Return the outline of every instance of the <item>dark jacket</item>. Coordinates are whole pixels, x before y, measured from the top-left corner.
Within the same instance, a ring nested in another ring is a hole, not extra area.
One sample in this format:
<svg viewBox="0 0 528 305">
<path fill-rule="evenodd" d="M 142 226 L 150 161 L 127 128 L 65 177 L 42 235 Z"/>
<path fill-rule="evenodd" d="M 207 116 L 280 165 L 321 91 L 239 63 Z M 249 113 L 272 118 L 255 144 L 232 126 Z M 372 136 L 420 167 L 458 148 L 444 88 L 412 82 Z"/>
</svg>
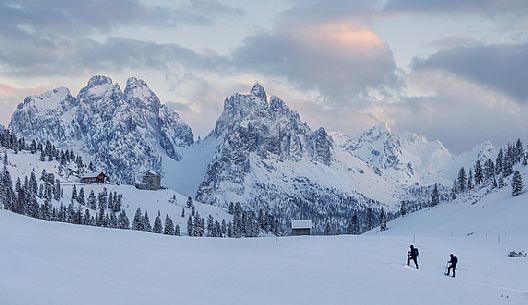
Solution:
<svg viewBox="0 0 528 305">
<path fill-rule="evenodd" d="M 410 258 L 416 259 L 418 256 L 418 251 L 417 249 L 413 247 L 408 253 Z"/>
<path fill-rule="evenodd" d="M 456 265 L 458 261 L 457 257 L 456 256 L 452 256 L 450 260 L 451 265 L 456 266 Z"/>
</svg>

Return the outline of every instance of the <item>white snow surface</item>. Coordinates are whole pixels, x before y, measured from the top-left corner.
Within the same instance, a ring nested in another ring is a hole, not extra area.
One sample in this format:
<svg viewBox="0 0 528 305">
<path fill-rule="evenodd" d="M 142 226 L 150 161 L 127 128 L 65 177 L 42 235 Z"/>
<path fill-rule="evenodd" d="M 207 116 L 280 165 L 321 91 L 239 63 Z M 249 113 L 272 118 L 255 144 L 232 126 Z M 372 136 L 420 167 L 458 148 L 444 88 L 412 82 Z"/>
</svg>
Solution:
<svg viewBox="0 0 528 305">
<path fill-rule="evenodd" d="M 294 229 L 301 229 L 312 228 L 312 221 L 310 220 L 291 220 L 291 228 Z"/>
<path fill-rule="evenodd" d="M 187 234 L 187 221 L 192 210 L 186 206 L 187 198 L 188 197 L 170 189 L 154 191 L 136 189 L 135 187 L 130 185 L 104 184 L 86 184 L 80 183 L 78 178 L 71 176 L 68 178 L 60 175 L 59 167 L 59 163 L 55 161 L 40 161 L 37 154 L 33 155 L 26 151 L 22 151 L 17 154 L 13 154 L 11 150 L 8 150 L 8 156 L 9 164 L 7 168 L 10 172 L 14 184 L 19 177 L 24 182 L 24 176 L 30 177 L 31 172 L 34 168 L 38 180 L 40 178 L 42 170 L 55 175 L 55 179 L 60 179 L 63 190 L 64 197 L 59 201 L 52 200 L 51 204 L 58 207 L 61 203 L 66 206 L 70 204 L 73 186 L 75 185 L 78 193 L 83 187 L 86 201 L 92 189 L 96 196 L 106 188 L 108 192 L 122 194 L 122 209 L 124 209 L 131 224 L 137 208 L 140 208 L 143 214 L 147 211 L 152 227 L 159 210 L 162 223 L 165 223 L 165 216 L 168 215 L 173 221 L 175 225 L 179 223 L 182 235 Z M 227 211 L 217 207 L 197 202 L 193 202 L 196 210 L 203 219 L 210 215 L 216 220 L 220 221 L 224 218 L 227 222 L 233 218 Z M 89 210 L 92 216 L 96 216 L 96 210 Z M 185 210 L 185 217 L 181 217 L 182 208 Z M 76 208 L 79 203 L 75 203 Z M 86 204 L 83 208 L 87 208 Z"/>
<path fill-rule="evenodd" d="M 14 305 L 36 304 L 88 304 L 217 304 L 411 304 L 463 304 L 467 305 L 528 304 L 527 258 L 510 258 L 505 255 L 512 250 L 527 250 L 528 238 L 526 234 L 504 236 L 499 244 L 496 239 L 480 236 L 418 235 L 414 241 L 407 231 L 402 233 L 354 236 L 315 236 L 272 238 L 231 239 L 176 237 L 150 233 L 109 229 L 41 221 L 0 210 L 0 269 L 0 303 Z M 420 249 L 419 270 L 405 266 L 407 248 L 412 243 Z M 455 253 L 459 259 L 456 279 L 443 276 L 449 253 Z M 426 211 L 421 215 L 416 215 L 422 224 L 432 220 L 443 223 L 447 226 L 453 225 L 450 219 L 439 219 Z"/>
<path fill-rule="evenodd" d="M 360 236 L 316 236 L 240 239 L 176 237 L 159 234 L 84 226 L 38 220 L 0 210 L 0 304 L 18 305 L 35 304 L 65 305 L 102 304 L 267 304 L 428 304 L 432 305 L 455 304 L 495 305 L 500 304 L 524 305 L 528 303 L 528 258 L 511 258 L 506 255 L 511 251 L 528 251 L 528 190 L 516 197 L 511 197 L 511 186 L 486 194 L 486 188 L 461 197 L 452 203 L 442 203 L 437 207 L 423 210 L 389 222 L 387 231 L 378 233 L 377 229 Z M 123 202 L 130 220 L 137 206 L 147 210 L 152 223 L 158 210 L 163 216 L 167 213 L 185 230 L 184 219 L 178 216 L 186 197 L 169 190 L 153 192 L 137 190 L 130 186 L 106 185 L 109 190 L 124 194 Z M 42 162 L 25 152 L 8 155 L 13 180 L 35 168 L 38 175 L 44 167 L 49 172 L 57 172 L 57 162 Z M 419 270 L 406 266 L 406 254 L 410 243 L 420 249 Z M 456 279 L 443 275 L 450 252 L 458 256 L 459 261 Z M 215 213 L 219 217 L 229 217 L 226 212 L 213 206 L 196 204 L 202 217 Z M 65 203 L 69 201 L 73 180 L 63 179 Z M 528 181 L 528 166 L 515 166 L 522 173 L 524 181 Z M 85 196 L 88 189 L 101 190 L 102 185 L 86 185 Z M 168 200 L 176 194 L 176 202 Z"/>
</svg>

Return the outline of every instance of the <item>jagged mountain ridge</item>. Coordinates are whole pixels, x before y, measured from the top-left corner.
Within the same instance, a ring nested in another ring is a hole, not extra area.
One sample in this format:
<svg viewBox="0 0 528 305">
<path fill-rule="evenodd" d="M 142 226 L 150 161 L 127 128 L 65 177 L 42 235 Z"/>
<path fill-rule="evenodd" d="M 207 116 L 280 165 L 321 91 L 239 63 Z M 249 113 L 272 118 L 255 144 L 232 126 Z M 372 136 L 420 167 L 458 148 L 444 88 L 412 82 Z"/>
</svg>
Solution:
<svg viewBox="0 0 528 305">
<path fill-rule="evenodd" d="M 337 146 L 323 128 L 312 130 L 301 118 L 299 113 L 289 108 L 283 100 L 274 96 L 268 98 L 262 85 L 254 84 L 249 94 L 237 93 L 225 99 L 223 112 L 218 119 L 212 133 L 200 143 L 196 143 L 190 154 L 195 155 L 194 151 L 212 151 L 210 163 L 202 173 L 203 179 L 197 187 L 196 200 L 225 207 L 230 202 L 244 202 L 248 208 L 255 210 L 262 208 L 274 211 L 279 215 L 289 218 L 308 217 L 315 220 L 316 230 L 322 232 L 323 219 L 327 219 L 331 215 L 337 227 L 342 226 L 354 212 L 364 214 L 368 206 L 377 210 L 383 207 L 392 211 L 403 194 L 395 184 L 378 175 L 366 163 Z"/>
<path fill-rule="evenodd" d="M 106 170 L 114 182 L 134 183 L 138 176 L 149 170 L 161 172 L 162 155 L 177 160 L 182 159 L 177 151 L 177 147 L 190 145 L 194 142 L 191 128 L 180 119 L 178 114 L 160 103 L 159 99 L 144 81 L 129 77 L 124 91 L 107 76 L 93 76 L 77 96 L 73 97 L 67 88 L 59 88 L 48 91 L 41 95 L 27 97 L 14 112 L 9 128 L 14 132 L 29 139 L 49 140 L 59 146 L 74 147 L 93 157 L 97 167 Z"/>
<path fill-rule="evenodd" d="M 430 141 L 418 134 L 395 134 L 384 124 L 378 125 L 356 138 L 328 134 L 324 128 L 313 130 L 301 119 L 299 113 L 289 108 L 283 100 L 274 96 L 268 97 L 263 87 L 256 83 L 247 94 L 235 94 L 225 99 L 223 111 L 210 135 L 201 141 L 194 142 L 191 128 L 180 119 L 177 113 L 166 108 L 142 80 L 129 78 L 124 91 L 108 77 L 94 76 L 75 98 L 66 88 L 59 88 L 40 95 L 26 98 L 14 113 L 10 128 L 15 132 L 27 138 L 47 139 L 59 145 L 74 146 L 89 155 L 117 181 L 131 183 L 147 169 L 161 172 L 164 176 L 164 184 L 173 189 L 207 203 L 225 207 L 231 201 L 239 201 L 256 210 L 263 207 L 289 217 L 308 217 L 315 220 L 317 229 L 321 231 L 317 220 L 333 217 L 342 226 L 355 211 L 363 215 L 367 208 L 395 210 L 401 199 L 423 200 L 430 188 L 425 187 L 419 191 L 421 198 L 415 198 L 416 183 L 423 185 L 439 182 L 449 186 L 454 176 L 442 169 L 447 164 L 457 164 L 456 160 L 439 141 Z M 475 151 L 464 156 L 464 160 L 473 160 Z M 458 162 L 466 166 L 470 162 Z"/>
<path fill-rule="evenodd" d="M 494 159 L 498 150 L 488 141 L 480 144 L 469 151 L 456 155 L 448 151 L 440 141 L 436 140 L 431 141 L 425 136 L 410 132 L 401 133 L 392 131 L 386 122 L 378 124 L 356 137 L 351 137 L 333 132 L 332 136 L 337 139 L 337 145 L 343 148 L 353 155 L 363 160 L 373 167 L 375 171 L 400 183 L 409 185 L 414 184 L 427 185 L 439 183 L 449 186 L 456 175 L 459 168 L 474 163 L 478 160 L 484 161 L 489 158 Z"/>
</svg>

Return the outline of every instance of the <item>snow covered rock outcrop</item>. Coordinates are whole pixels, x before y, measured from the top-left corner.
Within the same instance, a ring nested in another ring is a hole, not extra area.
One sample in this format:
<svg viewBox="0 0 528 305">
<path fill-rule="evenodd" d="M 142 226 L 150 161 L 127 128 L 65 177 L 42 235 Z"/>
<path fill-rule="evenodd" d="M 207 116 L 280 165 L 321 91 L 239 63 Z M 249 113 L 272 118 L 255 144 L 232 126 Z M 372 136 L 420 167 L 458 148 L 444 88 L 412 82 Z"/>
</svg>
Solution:
<svg viewBox="0 0 528 305">
<path fill-rule="evenodd" d="M 306 217 L 309 213 L 316 221 L 329 213 L 344 221 L 346 214 L 352 211 L 364 212 L 367 207 L 380 208 L 380 200 L 387 201 L 394 192 L 394 188 L 381 180 L 366 163 L 351 155 L 336 145 L 323 127 L 313 131 L 301 118 L 297 112 L 289 108 L 283 100 L 273 95 L 269 98 L 261 85 L 255 83 L 248 94 L 235 94 L 224 100 L 224 108 L 211 135 L 215 140 L 205 139 L 203 143 L 214 143 L 214 153 L 211 161 L 197 190 L 196 200 L 225 207 L 229 202 L 241 202 L 253 209 L 262 208 L 282 210 L 281 214 L 293 217 Z M 376 183 L 384 185 L 376 190 L 372 190 L 368 183 Z"/>
<path fill-rule="evenodd" d="M 440 182 L 446 186 L 452 185 L 452 180 L 460 167 L 473 163 L 477 160 L 484 161 L 489 158 L 496 156 L 496 150 L 491 143 L 487 142 L 481 144 L 467 152 L 455 155 L 448 151 L 440 141 L 428 139 L 422 135 L 410 132 L 397 133 L 392 131 L 386 123 L 379 123 L 357 137 L 349 137 L 345 135 L 335 133 L 331 134 L 337 139 L 338 145 L 353 155 L 369 164 L 379 174 L 398 183 L 410 185 L 412 184 L 429 185 Z"/>
<path fill-rule="evenodd" d="M 14 132 L 29 139 L 49 140 L 57 145 L 83 151 L 88 155 L 95 157 L 95 165 L 104 169 L 114 181 L 133 183 L 138 175 L 142 174 L 147 170 L 161 171 L 161 159 L 165 156 L 177 160 L 182 159 L 177 148 L 193 144 L 193 136 L 191 128 L 180 119 L 178 114 L 164 106 L 143 80 L 129 77 L 124 91 L 108 77 L 99 75 L 91 78 L 85 87 L 81 89 L 77 97 L 73 97 L 67 88 L 58 88 L 37 96 L 28 97 L 19 105 L 12 118 L 9 128 Z"/>
</svg>

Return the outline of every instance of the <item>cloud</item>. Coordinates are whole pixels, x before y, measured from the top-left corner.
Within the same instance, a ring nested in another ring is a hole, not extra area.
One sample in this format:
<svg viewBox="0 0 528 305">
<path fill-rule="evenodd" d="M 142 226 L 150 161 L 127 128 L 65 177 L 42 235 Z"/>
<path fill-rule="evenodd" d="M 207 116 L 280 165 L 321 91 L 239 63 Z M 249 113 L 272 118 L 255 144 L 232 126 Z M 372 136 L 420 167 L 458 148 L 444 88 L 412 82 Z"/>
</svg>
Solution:
<svg viewBox="0 0 528 305">
<path fill-rule="evenodd" d="M 196 0 L 188 2 L 182 2 L 177 5 L 167 3 L 165 6 L 149 5 L 137 0 L 115 0 L 111 1 L 103 0 L 81 1 L 58 0 L 42 1 L 20 0 L 10 0 L 0 3 L 0 24 L 9 30 L 18 29 L 23 32 L 53 35 L 81 35 L 86 33 L 108 31 L 116 28 L 133 25 L 168 26 L 175 26 L 184 24 L 203 25 L 212 23 L 221 17 L 244 14 L 241 9 L 231 7 L 215 0 Z"/>
<path fill-rule="evenodd" d="M 191 111 L 191 109 L 187 103 L 183 103 L 167 101 L 167 102 L 164 103 L 168 108 L 177 112 L 187 111 Z"/>
<path fill-rule="evenodd" d="M 282 78 L 294 84 L 301 90 L 317 90 L 331 103 L 341 104 L 350 102 L 362 95 L 367 95 L 369 87 L 382 90 L 387 87 L 396 87 L 400 85 L 396 66 L 392 52 L 388 46 L 373 32 L 361 26 L 348 23 L 325 23 L 321 24 L 299 24 L 280 27 L 269 33 L 262 33 L 246 38 L 238 48 L 232 53 L 232 60 L 237 69 Z"/>
<path fill-rule="evenodd" d="M 206 54 L 200 54 L 192 50 L 173 43 L 163 44 L 154 42 L 123 38 L 110 38 L 102 42 L 92 39 L 82 38 L 81 39 L 60 41 L 63 43 L 53 42 L 36 49 L 26 48 L 20 45 L 6 46 L 0 50 L 0 63 L 4 63 L 3 73 L 15 76 L 62 75 L 77 75 L 85 73 L 98 73 L 98 71 L 112 71 L 116 72 L 132 68 L 154 69 L 164 71 L 172 68 L 176 64 L 186 68 L 190 68 L 198 70 L 207 69 L 216 69 L 225 62 L 222 58 L 210 52 Z"/>
<path fill-rule="evenodd" d="M 352 1 L 330 0 L 316 0 L 312 1 L 300 1 L 294 2 L 294 5 L 283 14 L 284 19 L 299 21 L 308 20 L 321 22 L 331 20 L 335 21 L 354 20 L 372 20 L 378 18 L 408 15 L 414 16 L 424 14 L 441 15 L 476 15 L 488 17 L 497 17 L 506 18 L 510 20 L 517 19 L 523 20 L 528 12 L 528 7 L 525 0 L 446 0 L 442 1 L 420 0 L 362 0 Z"/>
<path fill-rule="evenodd" d="M 389 0 L 384 7 L 384 12 L 417 13 L 433 13 L 466 14 L 500 15 L 508 14 L 517 15 L 528 12 L 528 7 L 525 0 L 448 0 L 440 1 L 418 0 Z"/>
<path fill-rule="evenodd" d="M 242 10 L 224 4 L 215 0 L 200 0 L 177 3 L 168 3 L 164 6 L 148 5 L 138 0 L 116 0 L 70 1 L 66 0 L 36 1 L 13 0 L 0 3 L 0 73 L 9 76 L 32 76 L 65 74 L 69 75 L 86 72 L 98 73 L 100 69 L 119 70 L 137 66 L 156 69 L 167 66 L 162 62 L 180 62 L 196 67 L 201 59 L 205 65 L 209 56 L 198 56 L 193 50 L 183 47 L 178 44 L 160 43 L 115 37 L 111 34 L 113 30 L 145 26 L 155 31 L 156 27 L 172 27 L 182 25 L 204 26 L 212 24 L 225 17 L 244 14 Z"/>
<path fill-rule="evenodd" d="M 44 86 L 25 88 L 19 88 L 11 86 L 6 84 L 0 83 L 0 124 L 3 124 L 5 126 L 9 123 L 12 114 L 16 108 L 19 103 L 21 103 L 26 96 L 35 95 L 40 94 L 45 91 L 51 89 L 51 86 Z"/>
<path fill-rule="evenodd" d="M 440 139 L 451 151 L 460 152 L 471 148 L 478 143 L 490 140 L 496 145 L 502 145 L 519 137 L 528 134 L 528 126 L 525 121 L 528 116 L 528 104 L 519 104 L 513 99 L 506 95 L 452 74 L 440 71 L 429 71 L 413 72 L 408 79 L 409 86 L 416 92 L 422 92 L 422 94 L 404 98 L 398 103 L 370 105 L 364 111 L 370 113 L 380 121 L 388 121 L 396 130 L 405 131 L 412 131 L 427 135 L 432 139 Z"/>
<path fill-rule="evenodd" d="M 528 102 L 528 43 L 520 43 L 518 44 L 508 44 L 478 45 L 458 47 L 443 49 L 426 58 L 415 58 L 413 62 L 413 70 L 420 71 L 435 69 L 446 71 L 501 92 L 521 102 Z"/>
</svg>

